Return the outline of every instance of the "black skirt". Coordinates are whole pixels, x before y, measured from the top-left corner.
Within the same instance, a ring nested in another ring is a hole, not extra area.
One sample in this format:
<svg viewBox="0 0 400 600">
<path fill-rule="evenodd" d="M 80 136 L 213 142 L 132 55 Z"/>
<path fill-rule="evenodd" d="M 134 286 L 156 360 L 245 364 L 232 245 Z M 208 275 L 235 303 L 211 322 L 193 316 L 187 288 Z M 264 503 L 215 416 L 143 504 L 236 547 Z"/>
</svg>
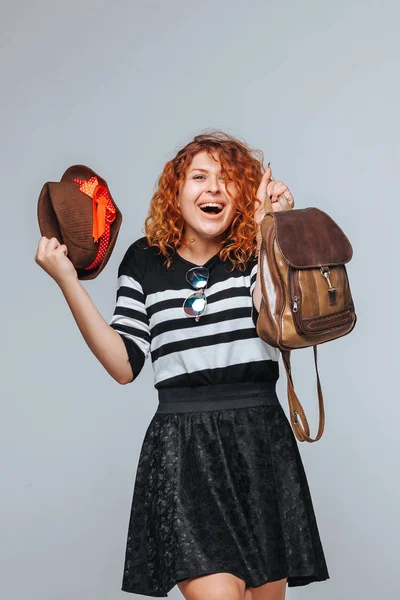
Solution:
<svg viewBox="0 0 400 600">
<path fill-rule="evenodd" d="M 250 588 L 288 577 L 288 587 L 304 585 L 329 578 L 310 493 L 298 446 L 290 424 L 277 397 L 274 383 L 246 382 L 159 390 L 159 405 L 145 433 L 137 467 L 128 532 L 122 587 L 123 591 L 156 597 L 165 597 L 177 582 L 190 577 L 219 572 L 231 573 L 243 579 Z"/>
</svg>

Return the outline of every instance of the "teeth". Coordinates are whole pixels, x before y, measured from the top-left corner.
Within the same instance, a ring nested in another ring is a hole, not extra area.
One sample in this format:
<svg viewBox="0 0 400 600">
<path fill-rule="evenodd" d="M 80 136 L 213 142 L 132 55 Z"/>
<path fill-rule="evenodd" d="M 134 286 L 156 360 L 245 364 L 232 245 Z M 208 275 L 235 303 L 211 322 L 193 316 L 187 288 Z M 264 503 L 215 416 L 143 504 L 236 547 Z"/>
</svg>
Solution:
<svg viewBox="0 0 400 600">
<path fill-rule="evenodd" d="M 221 209 L 223 208 L 223 205 L 219 203 L 215 202 L 206 202 L 208 203 L 201 204 L 200 207 L 211 206 L 215 206 Z"/>
</svg>

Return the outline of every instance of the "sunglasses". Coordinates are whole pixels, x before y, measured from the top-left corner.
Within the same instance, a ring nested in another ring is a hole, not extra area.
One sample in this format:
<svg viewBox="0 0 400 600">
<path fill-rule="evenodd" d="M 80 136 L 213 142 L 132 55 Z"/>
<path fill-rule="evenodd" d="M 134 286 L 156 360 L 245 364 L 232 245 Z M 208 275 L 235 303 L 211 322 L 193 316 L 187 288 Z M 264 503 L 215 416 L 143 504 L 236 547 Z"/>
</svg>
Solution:
<svg viewBox="0 0 400 600">
<path fill-rule="evenodd" d="M 197 266 L 190 269 L 186 274 L 186 279 L 188 283 L 198 291 L 195 292 L 186 298 L 183 304 L 183 309 L 186 315 L 190 317 L 194 317 L 197 323 L 201 315 L 205 313 L 207 305 L 207 299 L 204 292 L 208 282 L 209 276 L 209 270 L 205 267 L 201 266 Z"/>
</svg>

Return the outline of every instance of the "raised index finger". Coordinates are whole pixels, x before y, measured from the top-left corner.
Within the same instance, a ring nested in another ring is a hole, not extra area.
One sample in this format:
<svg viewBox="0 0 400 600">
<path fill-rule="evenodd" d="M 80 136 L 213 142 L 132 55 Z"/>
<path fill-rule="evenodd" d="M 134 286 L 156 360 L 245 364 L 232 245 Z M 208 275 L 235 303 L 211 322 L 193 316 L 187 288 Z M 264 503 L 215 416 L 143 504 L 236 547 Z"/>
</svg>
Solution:
<svg viewBox="0 0 400 600">
<path fill-rule="evenodd" d="M 262 177 L 257 193 L 257 198 L 263 202 L 264 202 L 265 198 L 267 194 L 267 187 L 271 180 L 272 175 L 272 171 L 270 166 L 268 162 L 268 165 Z"/>
</svg>

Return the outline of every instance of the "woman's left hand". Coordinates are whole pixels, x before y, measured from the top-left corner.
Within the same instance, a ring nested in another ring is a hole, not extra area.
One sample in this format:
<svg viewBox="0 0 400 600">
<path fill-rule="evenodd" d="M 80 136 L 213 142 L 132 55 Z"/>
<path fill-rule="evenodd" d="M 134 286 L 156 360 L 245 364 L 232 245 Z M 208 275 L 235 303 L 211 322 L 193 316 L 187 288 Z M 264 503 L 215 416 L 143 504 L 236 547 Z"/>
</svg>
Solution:
<svg viewBox="0 0 400 600">
<path fill-rule="evenodd" d="M 255 218 L 257 223 L 260 224 L 265 215 L 264 203 L 267 194 L 269 197 L 274 211 L 288 210 L 294 207 L 294 199 L 287 185 L 281 181 L 277 181 L 273 180 L 271 167 L 268 166 L 263 176 L 256 194 L 256 196 L 261 202 L 255 213 Z"/>
</svg>

